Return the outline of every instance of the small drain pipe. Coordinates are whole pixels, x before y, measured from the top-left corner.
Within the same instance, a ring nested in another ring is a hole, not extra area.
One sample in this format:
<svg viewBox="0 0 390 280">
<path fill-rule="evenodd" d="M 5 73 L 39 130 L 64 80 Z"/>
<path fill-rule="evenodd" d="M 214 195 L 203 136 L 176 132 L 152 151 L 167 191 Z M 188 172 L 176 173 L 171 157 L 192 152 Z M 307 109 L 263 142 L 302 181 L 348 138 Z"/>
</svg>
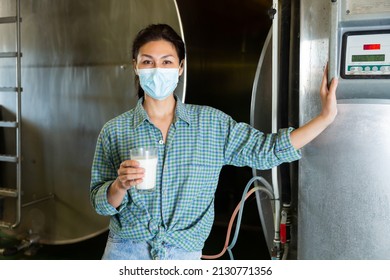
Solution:
<svg viewBox="0 0 390 280">
<path fill-rule="evenodd" d="M 39 236 L 34 234 L 32 236 L 31 234 L 28 238 L 21 240 L 21 241 L 18 245 L 7 248 L 0 248 L 0 255 L 3 256 L 13 256 L 17 254 L 22 251 L 26 250 L 26 249 L 30 248 L 31 245 L 36 244 L 39 240 Z"/>
</svg>

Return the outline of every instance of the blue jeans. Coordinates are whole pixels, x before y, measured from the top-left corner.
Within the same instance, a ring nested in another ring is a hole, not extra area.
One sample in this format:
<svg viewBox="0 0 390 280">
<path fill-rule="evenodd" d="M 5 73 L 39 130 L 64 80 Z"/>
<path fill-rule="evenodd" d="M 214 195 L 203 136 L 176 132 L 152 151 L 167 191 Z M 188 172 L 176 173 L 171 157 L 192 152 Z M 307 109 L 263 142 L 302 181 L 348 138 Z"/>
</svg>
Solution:
<svg viewBox="0 0 390 280">
<path fill-rule="evenodd" d="M 110 232 L 108 238 L 104 253 L 102 257 L 103 260 L 151 260 L 153 259 L 150 252 L 151 246 L 145 241 L 139 242 L 135 242 L 131 240 L 117 237 Z M 165 260 L 200 260 L 202 252 L 198 251 L 189 252 L 179 248 L 174 247 L 169 245 L 165 245 L 166 253 Z"/>
</svg>

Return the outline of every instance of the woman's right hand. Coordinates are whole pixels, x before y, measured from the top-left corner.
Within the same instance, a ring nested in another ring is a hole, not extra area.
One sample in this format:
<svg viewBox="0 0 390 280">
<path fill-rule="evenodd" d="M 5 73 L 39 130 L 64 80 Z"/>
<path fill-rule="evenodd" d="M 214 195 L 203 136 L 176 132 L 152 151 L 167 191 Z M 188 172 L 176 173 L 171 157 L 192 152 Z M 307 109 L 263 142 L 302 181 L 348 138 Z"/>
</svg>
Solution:
<svg viewBox="0 0 390 280">
<path fill-rule="evenodd" d="M 140 167 L 139 166 L 139 162 L 135 160 L 126 160 L 120 164 L 120 166 L 117 172 L 118 176 L 116 180 L 117 184 L 117 186 L 121 188 L 122 189 L 127 190 L 130 188 L 135 186 L 143 181 L 144 173 L 144 168 Z"/>
<path fill-rule="evenodd" d="M 126 160 L 120 164 L 120 166 L 117 172 L 118 176 L 114 182 L 111 185 L 108 190 L 107 195 L 108 202 L 115 208 L 119 207 L 123 200 L 123 199 L 127 192 L 127 190 L 143 181 L 144 173 L 144 168 L 139 167 L 139 162 L 134 160 Z"/>
</svg>

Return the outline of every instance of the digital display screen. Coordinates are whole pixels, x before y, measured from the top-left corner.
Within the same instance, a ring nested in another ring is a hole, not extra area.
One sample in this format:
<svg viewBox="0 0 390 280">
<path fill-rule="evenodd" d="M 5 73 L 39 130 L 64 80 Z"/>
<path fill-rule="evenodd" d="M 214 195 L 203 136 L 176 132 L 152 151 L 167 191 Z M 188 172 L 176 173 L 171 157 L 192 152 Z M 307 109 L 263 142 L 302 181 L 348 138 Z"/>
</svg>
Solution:
<svg viewBox="0 0 390 280">
<path fill-rule="evenodd" d="M 380 44 L 364 44 L 363 46 L 363 50 L 380 50 L 381 46 Z"/>
<path fill-rule="evenodd" d="M 377 54 L 373 55 L 352 55 L 352 62 L 370 62 L 385 61 L 385 54 Z"/>
</svg>

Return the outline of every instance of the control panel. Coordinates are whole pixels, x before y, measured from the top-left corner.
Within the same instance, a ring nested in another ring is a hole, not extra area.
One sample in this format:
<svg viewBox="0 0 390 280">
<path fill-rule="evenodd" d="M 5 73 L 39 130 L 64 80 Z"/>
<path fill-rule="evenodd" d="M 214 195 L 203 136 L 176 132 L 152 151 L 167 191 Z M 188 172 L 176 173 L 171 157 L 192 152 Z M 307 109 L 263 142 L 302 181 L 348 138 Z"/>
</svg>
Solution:
<svg viewBox="0 0 390 280">
<path fill-rule="evenodd" d="M 334 77 L 338 78 L 337 99 L 346 102 L 357 102 L 369 102 L 366 100 L 383 100 L 390 100 L 390 0 L 329 0 L 330 7 L 329 24 L 329 44 L 328 67 L 328 81 L 330 82 Z"/>
<path fill-rule="evenodd" d="M 369 31 L 356 31 L 344 33 L 342 41 L 341 64 L 341 77 L 348 79 L 352 79 L 356 78 L 361 79 L 373 79 L 390 78 L 390 30 L 381 30 L 375 31 L 371 30 Z"/>
</svg>

